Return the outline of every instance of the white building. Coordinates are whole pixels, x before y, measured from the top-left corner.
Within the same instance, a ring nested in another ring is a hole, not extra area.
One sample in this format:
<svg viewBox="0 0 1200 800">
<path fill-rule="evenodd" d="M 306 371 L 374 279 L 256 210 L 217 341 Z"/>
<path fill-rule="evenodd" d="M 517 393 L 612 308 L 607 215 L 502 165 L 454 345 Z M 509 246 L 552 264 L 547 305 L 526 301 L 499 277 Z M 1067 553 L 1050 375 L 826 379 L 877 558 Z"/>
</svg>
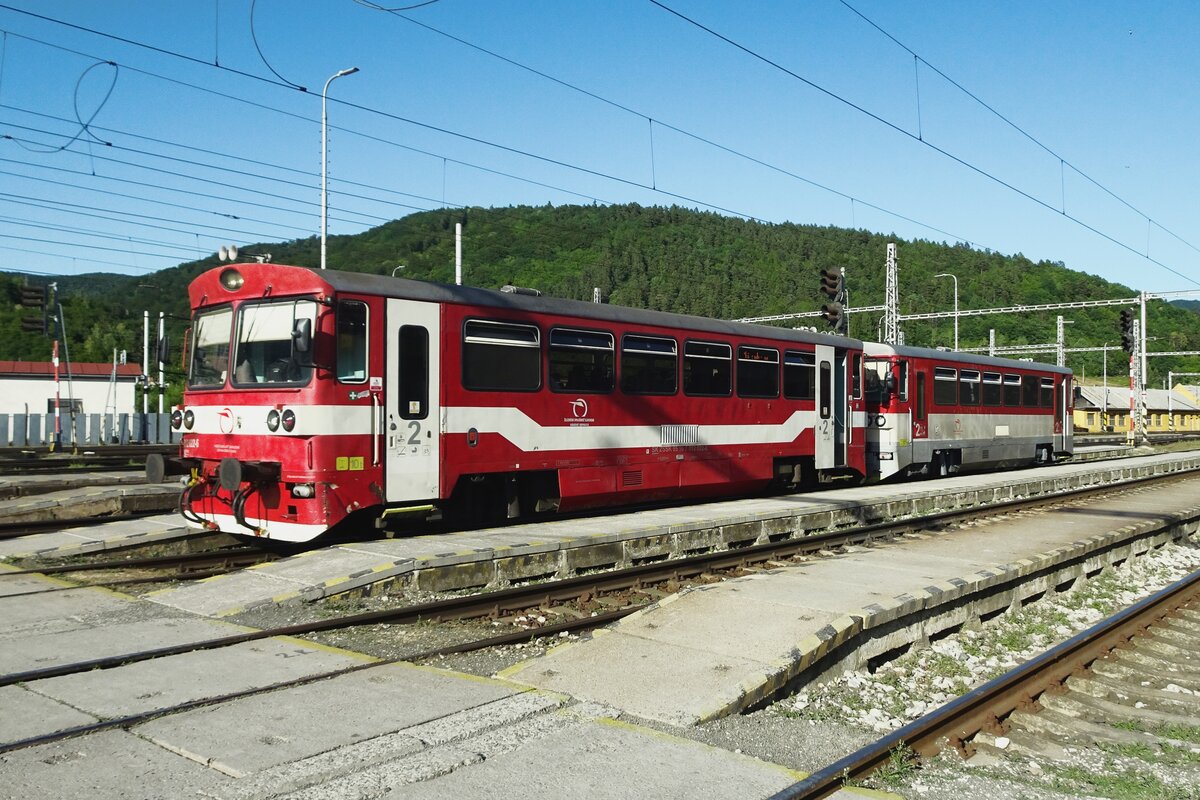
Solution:
<svg viewBox="0 0 1200 800">
<path fill-rule="evenodd" d="M 73 406 L 77 414 L 131 414 L 141 409 L 135 407 L 135 388 L 141 372 L 140 366 L 132 364 L 114 366 L 109 363 L 71 363 L 69 373 L 65 363 L 60 363 L 58 387 L 62 412 L 67 414 Z M 39 362 L 0 360 L 0 414 L 46 414 L 54 412 L 55 388 L 55 371 L 52 362 Z"/>
</svg>

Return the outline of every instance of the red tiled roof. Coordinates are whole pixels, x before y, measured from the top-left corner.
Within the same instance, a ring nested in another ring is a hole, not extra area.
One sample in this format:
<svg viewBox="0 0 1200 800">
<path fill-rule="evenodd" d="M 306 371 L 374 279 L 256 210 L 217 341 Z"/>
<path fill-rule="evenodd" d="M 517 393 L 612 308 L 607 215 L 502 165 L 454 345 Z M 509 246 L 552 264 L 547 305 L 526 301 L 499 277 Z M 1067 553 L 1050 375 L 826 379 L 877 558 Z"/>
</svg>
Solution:
<svg viewBox="0 0 1200 800">
<path fill-rule="evenodd" d="M 52 362 L 44 362 L 0 360 L 0 377 L 25 377 L 54 376 L 54 367 Z M 111 363 L 72 362 L 70 366 L 70 374 L 74 377 L 111 377 L 113 367 Z M 116 366 L 118 379 L 134 378 L 142 374 L 141 366 L 134 364 L 125 364 Z M 66 362 L 60 362 L 60 376 L 65 378 L 68 373 Z"/>
</svg>

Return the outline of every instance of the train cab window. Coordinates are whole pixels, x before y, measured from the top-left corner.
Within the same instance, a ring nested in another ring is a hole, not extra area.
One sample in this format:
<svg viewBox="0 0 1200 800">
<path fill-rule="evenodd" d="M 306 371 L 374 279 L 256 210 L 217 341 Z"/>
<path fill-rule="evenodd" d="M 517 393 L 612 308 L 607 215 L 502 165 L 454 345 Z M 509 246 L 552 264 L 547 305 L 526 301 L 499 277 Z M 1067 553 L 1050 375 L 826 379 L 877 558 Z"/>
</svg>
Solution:
<svg viewBox="0 0 1200 800">
<path fill-rule="evenodd" d="M 955 405 L 958 399 L 957 380 L 957 369 L 942 367 L 935 367 L 933 401 L 935 405 Z"/>
<path fill-rule="evenodd" d="M 683 376 L 683 390 L 686 395 L 697 396 L 727 397 L 731 395 L 732 377 L 732 349 L 729 344 L 691 341 L 686 341 L 684 345 Z"/>
<path fill-rule="evenodd" d="M 1037 376 L 1022 376 L 1022 401 L 1021 405 L 1025 407 L 1037 407 L 1039 404 L 1039 380 Z"/>
<path fill-rule="evenodd" d="M 1002 378 L 1000 373 L 983 372 L 982 401 L 984 406 L 997 406 L 1001 405 L 1002 399 Z"/>
<path fill-rule="evenodd" d="M 815 400 L 815 354 L 811 352 L 790 350 L 785 352 L 785 359 L 783 369 L 783 390 L 785 398 L 796 400 Z"/>
<path fill-rule="evenodd" d="M 301 320 L 307 320 L 311 331 L 315 326 L 317 304 L 309 299 L 292 301 L 245 304 L 240 308 L 232 384 L 236 387 L 264 384 L 275 385 L 300 385 L 308 382 L 313 372 L 312 353 L 296 353 L 293 346 L 293 333 Z"/>
<path fill-rule="evenodd" d="M 757 398 L 775 398 L 779 396 L 779 350 L 748 346 L 738 346 L 737 392 L 740 397 Z"/>
<path fill-rule="evenodd" d="M 1054 378 L 1044 377 L 1040 379 L 1040 406 L 1054 408 Z"/>
<path fill-rule="evenodd" d="M 960 405 L 969 406 L 976 406 L 980 404 L 981 392 L 980 372 L 973 370 L 962 370 L 960 374 L 959 391 L 959 401 Z"/>
<path fill-rule="evenodd" d="M 676 393 L 678 381 L 677 374 L 678 353 L 676 341 L 671 338 L 655 337 L 643 335 L 625 335 L 622 340 L 620 387 L 625 394 L 670 395 Z"/>
<path fill-rule="evenodd" d="M 359 301 L 342 301 L 338 303 L 336 315 L 336 372 L 338 381 L 345 383 L 364 383 L 367 379 L 367 305 Z"/>
<path fill-rule="evenodd" d="M 477 391 L 535 391 L 540 388 L 541 378 L 540 330 L 533 325 L 481 320 L 467 320 L 464 326 L 462 369 L 462 382 L 465 389 Z"/>
<path fill-rule="evenodd" d="M 404 325 L 400 328 L 398 340 L 398 360 L 399 372 L 397 385 L 399 397 L 398 406 L 402 420 L 425 419 L 428 415 L 429 399 L 429 338 L 428 331 L 424 326 Z"/>
<path fill-rule="evenodd" d="M 1021 378 L 1017 375 L 1006 374 L 1004 377 L 1004 406 L 1017 407 L 1021 405 Z"/>
<path fill-rule="evenodd" d="M 208 311 L 197 314 L 193 323 L 193 341 L 188 382 L 188 388 L 212 388 L 224 386 L 228 372 L 229 350 L 233 319 L 232 308 L 226 307 L 215 311 Z"/>
<path fill-rule="evenodd" d="M 570 329 L 566 328 L 552 328 L 549 335 L 549 361 L 548 382 L 552 391 L 578 393 L 608 393 L 614 388 L 614 336 L 607 332 Z"/>
</svg>

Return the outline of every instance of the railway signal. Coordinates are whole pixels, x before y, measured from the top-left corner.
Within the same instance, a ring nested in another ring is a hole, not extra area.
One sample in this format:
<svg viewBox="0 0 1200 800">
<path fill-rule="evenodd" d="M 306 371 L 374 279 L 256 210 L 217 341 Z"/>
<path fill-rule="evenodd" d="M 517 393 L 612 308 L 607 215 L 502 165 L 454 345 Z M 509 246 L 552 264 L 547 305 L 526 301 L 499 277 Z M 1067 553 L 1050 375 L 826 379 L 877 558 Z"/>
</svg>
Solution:
<svg viewBox="0 0 1200 800">
<path fill-rule="evenodd" d="M 20 288 L 20 303 L 22 307 L 31 308 L 44 309 L 46 304 L 46 288 L 43 286 L 24 286 Z"/>
<path fill-rule="evenodd" d="M 1120 313 L 1119 319 L 1122 348 L 1131 355 L 1136 351 L 1135 319 L 1135 314 L 1133 310 L 1129 309 L 1123 309 Z"/>
<path fill-rule="evenodd" d="M 846 295 L 844 273 L 835 269 L 821 269 L 820 274 L 820 289 L 830 300 L 821 306 L 821 315 L 836 332 L 843 335 L 848 334 L 848 315 L 845 308 L 847 299 Z"/>
</svg>

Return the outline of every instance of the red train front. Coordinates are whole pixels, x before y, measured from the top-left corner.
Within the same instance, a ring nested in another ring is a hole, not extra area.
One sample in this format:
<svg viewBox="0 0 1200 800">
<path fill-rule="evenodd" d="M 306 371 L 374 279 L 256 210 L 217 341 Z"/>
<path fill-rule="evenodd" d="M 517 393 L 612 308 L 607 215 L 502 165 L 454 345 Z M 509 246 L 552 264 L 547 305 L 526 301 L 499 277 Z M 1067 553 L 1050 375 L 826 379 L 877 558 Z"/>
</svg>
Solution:
<svg viewBox="0 0 1200 800">
<path fill-rule="evenodd" d="M 238 264 L 204 272 L 190 287 L 193 316 L 188 387 L 172 422 L 182 432 L 181 457 L 151 466 L 150 473 L 188 473 L 180 507 L 196 527 L 291 541 L 311 540 L 356 512 L 383 521 L 451 514 L 483 521 L 497 517 L 653 500 L 726 495 L 840 475 L 862 478 L 865 458 L 861 382 L 862 343 L 856 340 L 589 303 L 270 264 Z"/>
</svg>

